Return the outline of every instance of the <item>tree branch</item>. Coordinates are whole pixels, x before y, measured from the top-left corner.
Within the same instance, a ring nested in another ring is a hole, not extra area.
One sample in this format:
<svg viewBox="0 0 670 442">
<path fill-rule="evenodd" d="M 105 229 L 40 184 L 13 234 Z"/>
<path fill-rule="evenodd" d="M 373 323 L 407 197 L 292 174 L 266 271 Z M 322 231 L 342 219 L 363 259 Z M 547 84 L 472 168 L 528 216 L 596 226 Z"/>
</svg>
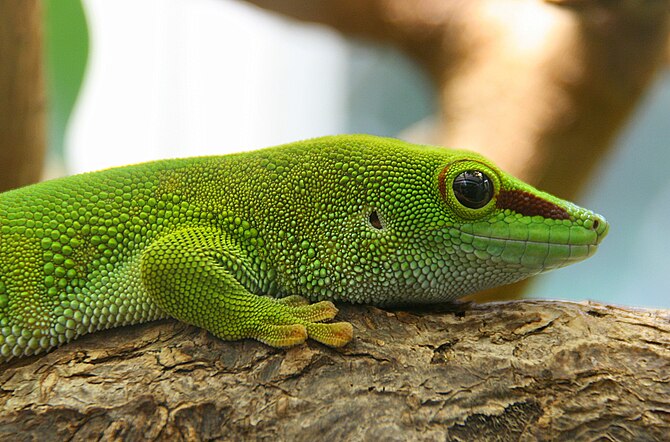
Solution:
<svg viewBox="0 0 670 442">
<path fill-rule="evenodd" d="M 343 349 L 330 349 L 312 342 L 287 351 L 275 350 L 251 341 L 227 343 L 193 327 L 170 321 L 117 329 L 86 336 L 47 355 L 13 361 L 3 367 L 0 377 L 0 437 L 15 440 L 41 439 L 45 434 L 57 439 L 170 439 L 231 439 L 266 438 L 292 440 L 392 439 L 507 440 L 584 440 L 600 435 L 629 440 L 662 440 L 670 431 L 670 311 L 634 310 L 589 303 L 528 301 L 434 307 L 420 311 L 387 311 L 369 307 L 343 306 L 341 317 L 354 323 L 356 339 Z"/>
<path fill-rule="evenodd" d="M 439 0 L 421 0 L 409 2 L 402 0 L 324 0 L 317 2 L 306 0 L 247 0 L 247 2 L 268 10 L 277 12 L 296 19 L 323 24 L 334 28 L 343 34 L 385 42 L 390 42 L 402 48 L 409 47 L 413 48 L 410 52 L 417 52 L 423 44 L 433 46 L 440 43 L 431 39 L 441 38 L 444 32 L 444 21 L 448 20 L 452 10 L 463 8 L 462 2 L 446 2 Z"/>
</svg>

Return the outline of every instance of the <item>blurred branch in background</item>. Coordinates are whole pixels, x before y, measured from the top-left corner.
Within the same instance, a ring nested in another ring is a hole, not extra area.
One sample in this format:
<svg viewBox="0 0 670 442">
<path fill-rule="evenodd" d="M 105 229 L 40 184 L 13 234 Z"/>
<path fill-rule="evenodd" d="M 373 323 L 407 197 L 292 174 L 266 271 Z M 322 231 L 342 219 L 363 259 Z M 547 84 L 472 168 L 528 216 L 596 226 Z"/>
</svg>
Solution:
<svg viewBox="0 0 670 442">
<path fill-rule="evenodd" d="M 45 126 L 46 117 L 44 79 L 42 57 L 42 9 L 40 0 L 2 0 L 0 4 L 0 191 L 6 190 L 35 182 L 40 178 L 44 159 L 46 139 Z"/>
<path fill-rule="evenodd" d="M 669 20 L 669 1 L 525 0 L 476 0 L 467 2 L 434 0 L 411 2 L 396 0 L 326 0 L 316 3 L 306 0 L 246 0 L 252 4 L 299 19 L 325 24 L 345 34 L 389 43 L 406 52 L 429 72 L 435 83 L 440 105 L 439 122 L 424 141 L 454 147 L 476 150 L 491 158 L 506 170 L 550 192 L 566 198 L 576 197 L 664 61 L 668 50 Z"/>
</svg>

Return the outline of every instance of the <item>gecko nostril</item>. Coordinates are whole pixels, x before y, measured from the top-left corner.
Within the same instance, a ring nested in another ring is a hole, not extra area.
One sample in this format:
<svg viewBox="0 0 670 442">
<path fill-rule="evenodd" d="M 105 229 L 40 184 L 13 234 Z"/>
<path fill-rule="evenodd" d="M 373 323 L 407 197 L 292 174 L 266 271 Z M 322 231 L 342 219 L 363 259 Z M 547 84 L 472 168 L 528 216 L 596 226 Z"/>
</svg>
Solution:
<svg viewBox="0 0 670 442">
<path fill-rule="evenodd" d="M 599 225 L 600 225 L 599 220 L 595 219 L 597 220 L 594 220 L 593 225 L 593 229 L 596 230 L 598 229 Z"/>
</svg>

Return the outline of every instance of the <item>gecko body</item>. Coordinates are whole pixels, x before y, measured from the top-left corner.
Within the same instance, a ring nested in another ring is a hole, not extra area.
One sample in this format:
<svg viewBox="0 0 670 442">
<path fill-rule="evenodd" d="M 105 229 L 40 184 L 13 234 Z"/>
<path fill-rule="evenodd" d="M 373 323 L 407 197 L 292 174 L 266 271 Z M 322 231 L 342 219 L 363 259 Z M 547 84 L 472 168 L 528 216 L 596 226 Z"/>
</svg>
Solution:
<svg viewBox="0 0 670 442">
<path fill-rule="evenodd" d="M 0 360 L 43 352 L 86 333 L 170 316 L 203 328 L 225 340 L 252 338 L 280 348 L 313 339 L 336 347 L 352 339 L 352 326 L 345 322 L 327 322 L 338 313 L 332 301 L 383 305 L 422 304 L 448 301 L 476 291 L 516 281 L 591 257 L 609 229 L 603 217 L 540 191 L 508 175 L 477 154 L 369 136 L 353 135 L 320 138 L 246 153 L 153 162 L 78 175 L 40 183 L 0 194 Z"/>
</svg>

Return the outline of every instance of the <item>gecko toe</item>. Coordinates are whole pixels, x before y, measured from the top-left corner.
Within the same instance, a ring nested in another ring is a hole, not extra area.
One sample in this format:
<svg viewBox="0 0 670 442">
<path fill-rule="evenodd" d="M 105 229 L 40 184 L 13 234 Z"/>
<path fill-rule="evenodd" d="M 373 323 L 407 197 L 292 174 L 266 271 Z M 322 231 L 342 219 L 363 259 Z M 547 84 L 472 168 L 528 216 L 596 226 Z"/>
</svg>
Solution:
<svg viewBox="0 0 670 442">
<path fill-rule="evenodd" d="M 328 301 L 321 301 L 316 303 L 292 308 L 290 314 L 296 318 L 309 323 L 326 321 L 334 318 L 337 314 L 338 310 L 332 302 Z"/>
<path fill-rule="evenodd" d="M 331 347 L 342 347 L 351 341 L 353 337 L 353 326 L 347 322 L 338 322 L 325 324 L 315 323 L 307 325 L 307 332 L 310 338 Z"/>
<path fill-rule="evenodd" d="M 306 327 L 301 324 L 291 324 L 289 325 L 265 325 L 254 333 L 254 338 L 272 347 L 283 348 L 294 346 L 305 342 L 308 336 Z"/>
<path fill-rule="evenodd" d="M 281 298 L 275 300 L 279 303 L 291 307 L 297 307 L 302 306 L 309 305 L 309 300 L 301 296 L 297 295 L 292 295 Z"/>
</svg>

